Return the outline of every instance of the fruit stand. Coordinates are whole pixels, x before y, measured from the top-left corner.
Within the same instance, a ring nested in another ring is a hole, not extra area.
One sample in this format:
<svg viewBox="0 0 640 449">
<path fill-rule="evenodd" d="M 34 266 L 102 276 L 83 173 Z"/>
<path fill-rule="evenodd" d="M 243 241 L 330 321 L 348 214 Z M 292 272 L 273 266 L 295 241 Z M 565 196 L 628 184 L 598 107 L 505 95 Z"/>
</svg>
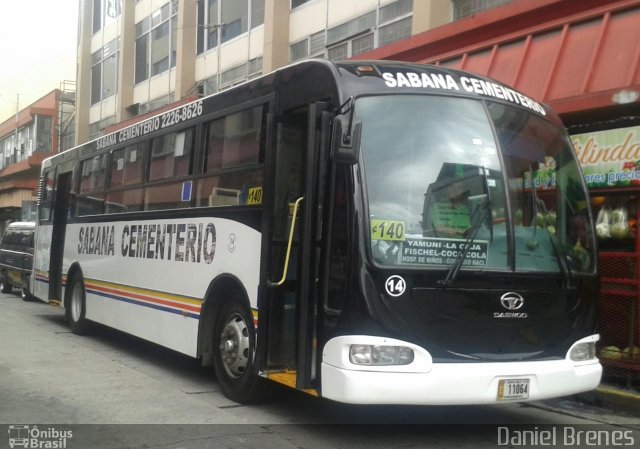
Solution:
<svg viewBox="0 0 640 449">
<path fill-rule="evenodd" d="M 640 126 L 607 130 L 572 136 L 573 143 L 582 165 L 584 174 L 590 189 L 593 212 L 596 217 L 596 232 L 599 250 L 598 256 L 600 277 L 600 308 L 599 331 L 601 338 L 598 346 L 599 356 L 604 368 L 604 380 L 622 384 L 629 388 L 640 388 L 640 239 L 637 225 L 640 208 Z"/>
</svg>

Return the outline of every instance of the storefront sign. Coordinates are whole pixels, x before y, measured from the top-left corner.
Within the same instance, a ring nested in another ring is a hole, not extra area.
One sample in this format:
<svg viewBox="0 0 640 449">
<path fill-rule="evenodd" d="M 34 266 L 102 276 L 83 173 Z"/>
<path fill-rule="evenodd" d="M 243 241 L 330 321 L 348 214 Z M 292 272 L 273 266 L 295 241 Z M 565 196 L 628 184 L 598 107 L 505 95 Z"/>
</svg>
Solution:
<svg viewBox="0 0 640 449">
<path fill-rule="evenodd" d="M 544 163 L 539 164 L 538 170 L 534 170 L 534 185 L 537 190 L 551 190 L 556 188 L 556 162 L 554 158 L 547 156 Z M 531 172 L 528 171 L 524 173 L 524 187 L 528 189 L 531 188 Z"/>
<path fill-rule="evenodd" d="M 640 126 L 631 127 L 574 135 L 571 138 L 578 159 L 581 164 L 587 185 L 591 188 L 623 187 L 634 185 L 640 186 Z"/>
</svg>

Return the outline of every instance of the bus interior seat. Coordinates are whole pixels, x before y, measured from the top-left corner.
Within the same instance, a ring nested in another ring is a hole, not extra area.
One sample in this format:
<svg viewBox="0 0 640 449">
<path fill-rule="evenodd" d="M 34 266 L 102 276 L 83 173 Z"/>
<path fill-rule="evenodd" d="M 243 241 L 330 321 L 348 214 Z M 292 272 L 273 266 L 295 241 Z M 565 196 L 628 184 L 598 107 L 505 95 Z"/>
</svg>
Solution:
<svg viewBox="0 0 640 449">
<path fill-rule="evenodd" d="M 213 187 L 212 193 L 209 197 L 209 206 L 217 206 L 240 205 L 240 191 L 235 189 L 230 189 L 217 187 Z"/>
</svg>

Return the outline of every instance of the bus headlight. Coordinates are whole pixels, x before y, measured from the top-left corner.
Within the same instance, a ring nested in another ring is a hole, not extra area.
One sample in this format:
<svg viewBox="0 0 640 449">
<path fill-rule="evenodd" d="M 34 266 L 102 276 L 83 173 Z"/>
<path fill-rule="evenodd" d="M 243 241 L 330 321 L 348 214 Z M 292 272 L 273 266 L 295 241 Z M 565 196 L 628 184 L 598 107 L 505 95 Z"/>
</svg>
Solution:
<svg viewBox="0 0 640 449">
<path fill-rule="evenodd" d="M 407 365 L 413 362 L 414 358 L 414 353 L 412 349 L 407 347 L 399 346 L 369 345 L 362 345 L 358 344 L 350 346 L 349 357 L 351 363 L 359 365 L 377 366 L 384 365 Z"/>
<path fill-rule="evenodd" d="M 569 356 L 571 360 L 576 362 L 581 361 L 591 360 L 596 358 L 595 342 L 582 342 L 574 345 L 570 351 Z"/>
</svg>

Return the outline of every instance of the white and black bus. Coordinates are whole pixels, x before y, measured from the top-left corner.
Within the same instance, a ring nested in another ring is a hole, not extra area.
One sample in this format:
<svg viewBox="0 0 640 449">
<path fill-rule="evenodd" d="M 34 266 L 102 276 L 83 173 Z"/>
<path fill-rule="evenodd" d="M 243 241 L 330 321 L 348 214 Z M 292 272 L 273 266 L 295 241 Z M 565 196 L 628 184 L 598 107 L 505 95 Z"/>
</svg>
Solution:
<svg viewBox="0 0 640 449">
<path fill-rule="evenodd" d="M 32 293 L 41 299 L 62 304 L 72 331 L 83 334 L 92 322 L 101 323 L 202 360 L 204 365 L 213 365 L 222 391 L 234 401 L 249 402 L 259 397 L 269 380 L 330 399 L 350 403 L 439 404 L 473 404 L 542 399 L 594 389 L 601 379 L 601 366 L 596 357 L 596 260 L 592 216 L 583 177 L 562 124 L 552 111 L 518 92 L 490 79 L 439 67 L 391 62 L 332 62 L 310 59 L 147 119 L 50 158 L 43 162 Z"/>
</svg>

